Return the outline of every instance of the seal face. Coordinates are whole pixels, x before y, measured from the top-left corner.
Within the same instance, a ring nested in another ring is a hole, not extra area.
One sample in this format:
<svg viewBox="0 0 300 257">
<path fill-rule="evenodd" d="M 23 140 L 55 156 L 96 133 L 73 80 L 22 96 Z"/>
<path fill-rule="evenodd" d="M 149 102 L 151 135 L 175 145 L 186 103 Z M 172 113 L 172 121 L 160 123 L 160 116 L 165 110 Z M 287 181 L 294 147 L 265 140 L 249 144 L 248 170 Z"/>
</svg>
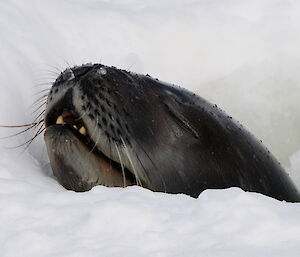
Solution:
<svg viewBox="0 0 300 257">
<path fill-rule="evenodd" d="M 76 191 L 86 191 L 96 185 L 117 186 L 139 185 L 152 190 L 171 193 L 183 193 L 196 197 L 205 189 L 219 189 L 231 187 L 239 187 L 246 191 L 258 192 L 280 200 L 299 201 L 300 197 L 296 188 L 288 176 L 268 150 L 245 129 L 215 105 L 184 89 L 164 83 L 150 77 L 98 64 L 70 68 L 64 71 L 54 82 L 48 97 L 45 113 L 45 140 L 50 161 L 54 174 L 65 188 Z"/>
</svg>

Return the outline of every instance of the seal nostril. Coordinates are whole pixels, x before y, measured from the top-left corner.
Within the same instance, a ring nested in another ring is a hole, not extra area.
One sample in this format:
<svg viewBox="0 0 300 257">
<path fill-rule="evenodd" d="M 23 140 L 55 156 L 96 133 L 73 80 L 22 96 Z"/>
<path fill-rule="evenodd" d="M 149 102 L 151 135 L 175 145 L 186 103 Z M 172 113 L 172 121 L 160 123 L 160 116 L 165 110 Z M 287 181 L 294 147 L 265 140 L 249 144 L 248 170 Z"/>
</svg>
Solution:
<svg viewBox="0 0 300 257">
<path fill-rule="evenodd" d="M 91 70 L 92 70 L 93 66 L 91 65 L 82 65 L 84 66 L 76 67 L 72 68 L 72 71 L 76 79 L 78 79 L 85 75 L 86 74 Z"/>
</svg>

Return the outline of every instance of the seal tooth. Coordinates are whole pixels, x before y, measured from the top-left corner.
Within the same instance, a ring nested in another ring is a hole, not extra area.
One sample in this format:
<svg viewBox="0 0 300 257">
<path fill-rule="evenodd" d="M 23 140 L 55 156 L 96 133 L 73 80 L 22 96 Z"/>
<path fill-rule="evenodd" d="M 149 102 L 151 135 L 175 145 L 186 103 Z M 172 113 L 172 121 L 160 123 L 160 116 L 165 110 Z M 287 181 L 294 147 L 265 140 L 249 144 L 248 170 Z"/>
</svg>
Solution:
<svg viewBox="0 0 300 257">
<path fill-rule="evenodd" d="M 73 125 L 73 129 L 74 127 L 77 131 L 78 129 L 79 128 L 75 125 Z"/>
<path fill-rule="evenodd" d="M 86 130 L 84 126 L 82 126 L 79 130 L 79 131 L 82 135 L 86 135 Z"/>
<path fill-rule="evenodd" d="M 62 115 L 61 115 L 57 118 L 56 123 L 57 124 L 64 124 L 64 121 Z"/>
</svg>

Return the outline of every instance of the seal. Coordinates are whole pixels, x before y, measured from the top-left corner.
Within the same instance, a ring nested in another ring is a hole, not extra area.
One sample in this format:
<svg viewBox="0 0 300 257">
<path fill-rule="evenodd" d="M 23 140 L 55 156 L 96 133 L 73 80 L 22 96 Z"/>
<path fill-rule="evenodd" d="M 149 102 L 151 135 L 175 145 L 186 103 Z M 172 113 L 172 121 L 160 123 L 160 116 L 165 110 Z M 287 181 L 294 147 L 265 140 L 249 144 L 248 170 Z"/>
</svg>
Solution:
<svg viewBox="0 0 300 257">
<path fill-rule="evenodd" d="M 296 202 L 300 201 L 300 196 L 295 186 L 278 162 L 260 141 L 259 141 L 240 124 L 215 105 L 210 103 L 201 97 L 182 88 L 162 82 L 147 75 L 141 75 L 100 64 L 89 64 L 67 69 L 59 75 L 48 94 L 44 120 L 46 129 L 44 136 L 53 173 L 65 188 L 76 191 L 86 191 L 97 185 L 124 187 L 131 185 L 138 185 L 156 191 L 171 193 L 183 193 L 197 198 L 204 189 L 222 189 L 232 187 L 239 187 L 246 191 L 257 192 L 281 200 Z"/>
</svg>

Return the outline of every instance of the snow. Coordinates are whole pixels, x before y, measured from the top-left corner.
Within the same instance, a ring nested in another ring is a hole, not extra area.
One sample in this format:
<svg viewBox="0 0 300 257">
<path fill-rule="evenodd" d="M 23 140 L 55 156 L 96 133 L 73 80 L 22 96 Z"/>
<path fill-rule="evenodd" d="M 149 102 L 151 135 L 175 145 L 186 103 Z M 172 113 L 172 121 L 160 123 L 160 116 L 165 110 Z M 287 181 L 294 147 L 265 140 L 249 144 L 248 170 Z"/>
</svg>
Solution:
<svg viewBox="0 0 300 257">
<path fill-rule="evenodd" d="M 30 0 L 24 1 L 9 0 L 0 2 L 0 91 L 0 123 L 7 125 L 30 123 L 37 114 L 32 113 L 38 106 L 31 106 L 39 91 L 49 87 L 58 72 L 70 66 L 91 62 L 99 62 L 142 73 L 148 73 L 163 80 L 189 88 L 217 104 L 248 127 L 255 135 L 263 141 L 283 164 L 296 182 L 300 186 L 300 110 L 299 106 L 300 84 L 300 50 L 300 2 L 284 0 L 207 1 L 181 0 L 150 1 L 124 0 L 58 0 L 46 1 Z M 300 205 L 282 202 L 254 193 L 247 193 L 237 188 L 222 190 L 206 190 L 196 199 L 183 195 L 172 195 L 157 193 L 138 187 L 131 187 L 124 189 L 98 186 L 86 193 L 77 193 L 65 190 L 52 175 L 46 153 L 42 135 L 27 149 L 11 147 L 24 143 L 31 135 L 27 134 L 0 140 L 0 256 L 8 257 L 63 256 L 149 256 L 153 257 L 174 256 L 300 256 Z M 0 136 L 5 137 L 20 130 L 1 128 Z"/>
<path fill-rule="evenodd" d="M 1 198 L 1 204 L 5 207 L 1 214 L 2 227 L 1 246 L 3 256 L 181 256 L 298 256 L 300 236 L 299 223 L 300 208 L 294 204 L 282 204 L 275 200 L 254 194 L 247 194 L 239 189 L 205 191 L 197 200 L 183 195 L 165 195 L 161 193 L 153 193 L 148 190 L 132 187 L 125 190 L 96 187 L 89 192 L 80 194 L 61 190 L 46 190 L 42 187 L 22 184 L 22 188 L 7 194 Z M 19 197 L 15 197 L 18 192 Z"/>
</svg>

